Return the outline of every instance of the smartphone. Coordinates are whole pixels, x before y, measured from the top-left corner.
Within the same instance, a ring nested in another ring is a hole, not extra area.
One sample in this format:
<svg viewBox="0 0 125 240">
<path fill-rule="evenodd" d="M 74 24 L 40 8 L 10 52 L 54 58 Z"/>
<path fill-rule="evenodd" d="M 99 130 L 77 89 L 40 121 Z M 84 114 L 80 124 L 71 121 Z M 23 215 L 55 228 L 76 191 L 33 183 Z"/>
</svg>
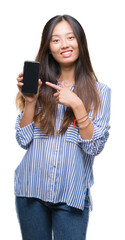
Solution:
<svg viewBox="0 0 125 240">
<path fill-rule="evenodd" d="M 22 87 L 22 93 L 32 94 L 36 94 L 37 92 L 38 87 L 38 83 L 40 68 L 40 62 L 32 61 L 26 61 L 24 62 L 23 73 L 23 81 L 21 81 L 25 84 Z"/>
</svg>

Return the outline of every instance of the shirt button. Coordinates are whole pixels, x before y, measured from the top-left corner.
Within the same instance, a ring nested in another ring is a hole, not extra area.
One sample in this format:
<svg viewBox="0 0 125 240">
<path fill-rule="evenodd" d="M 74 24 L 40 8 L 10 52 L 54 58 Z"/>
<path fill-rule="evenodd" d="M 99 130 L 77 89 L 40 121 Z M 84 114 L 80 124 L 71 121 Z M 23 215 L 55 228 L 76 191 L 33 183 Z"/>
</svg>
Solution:
<svg viewBox="0 0 125 240">
<path fill-rule="evenodd" d="M 56 148 L 56 152 L 58 152 L 58 150 Z"/>
<path fill-rule="evenodd" d="M 95 152 L 95 149 L 93 149 L 93 152 Z"/>
<path fill-rule="evenodd" d="M 60 134 L 58 133 L 59 138 L 60 136 Z"/>
<path fill-rule="evenodd" d="M 63 121 L 62 117 L 60 120 Z"/>
<path fill-rule="evenodd" d="M 56 165 L 54 165 L 54 168 L 56 168 Z"/>
</svg>

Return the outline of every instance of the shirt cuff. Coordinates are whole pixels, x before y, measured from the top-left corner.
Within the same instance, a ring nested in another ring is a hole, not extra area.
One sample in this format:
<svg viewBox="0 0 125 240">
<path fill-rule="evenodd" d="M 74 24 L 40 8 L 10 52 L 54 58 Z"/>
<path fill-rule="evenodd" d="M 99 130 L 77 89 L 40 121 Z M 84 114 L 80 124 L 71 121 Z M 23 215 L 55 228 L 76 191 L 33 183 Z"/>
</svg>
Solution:
<svg viewBox="0 0 125 240">
<path fill-rule="evenodd" d="M 32 141 L 33 137 L 34 122 L 31 123 L 24 127 L 20 128 L 20 125 L 21 115 L 18 119 L 18 123 L 16 125 L 16 138 L 19 144 L 23 147 L 24 147 L 28 146 L 31 141 Z"/>
<path fill-rule="evenodd" d="M 88 154 L 95 156 L 99 154 L 103 149 L 106 142 L 109 136 L 109 134 L 108 130 L 110 127 L 103 132 L 99 127 L 95 126 L 94 125 L 94 130 L 92 138 L 90 140 L 82 139 L 82 137 L 81 137 L 79 132 L 78 137 L 78 142 L 81 144 L 83 151 L 87 153 Z"/>
<path fill-rule="evenodd" d="M 92 137 L 90 140 L 82 139 L 81 135 L 80 137 L 80 132 L 78 135 L 78 141 L 82 146 L 83 151 L 87 153 L 87 154 L 94 155 L 95 150 L 94 141 L 93 142 Z"/>
</svg>

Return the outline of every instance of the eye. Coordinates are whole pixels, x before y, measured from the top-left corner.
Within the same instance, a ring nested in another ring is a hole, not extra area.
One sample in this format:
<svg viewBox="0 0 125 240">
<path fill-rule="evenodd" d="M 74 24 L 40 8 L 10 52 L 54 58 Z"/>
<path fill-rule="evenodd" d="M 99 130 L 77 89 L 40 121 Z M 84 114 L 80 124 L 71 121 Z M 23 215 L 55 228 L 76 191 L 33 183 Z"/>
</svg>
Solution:
<svg viewBox="0 0 125 240">
<path fill-rule="evenodd" d="M 68 39 L 70 40 L 72 40 L 76 37 L 72 36 L 69 36 Z"/>
<path fill-rule="evenodd" d="M 52 40 L 52 42 L 57 43 L 59 42 L 59 39 L 56 39 Z"/>
</svg>

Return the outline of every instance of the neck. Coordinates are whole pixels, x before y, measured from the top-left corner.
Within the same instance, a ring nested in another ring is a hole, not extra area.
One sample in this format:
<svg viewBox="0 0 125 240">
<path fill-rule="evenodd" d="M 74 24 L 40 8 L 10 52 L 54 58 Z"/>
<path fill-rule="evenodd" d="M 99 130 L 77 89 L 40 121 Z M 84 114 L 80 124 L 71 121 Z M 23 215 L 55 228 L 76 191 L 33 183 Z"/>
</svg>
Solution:
<svg viewBox="0 0 125 240">
<path fill-rule="evenodd" d="M 75 79 L 75 70 L 74 66 L 70 67 L 65 67 L 61 68 L 61 75 L 59 77 L 59 82 L 62 83 L 62 82 L 67 84 L 71 84 L 72 85 L 74 83 Z"/>
</svg>

